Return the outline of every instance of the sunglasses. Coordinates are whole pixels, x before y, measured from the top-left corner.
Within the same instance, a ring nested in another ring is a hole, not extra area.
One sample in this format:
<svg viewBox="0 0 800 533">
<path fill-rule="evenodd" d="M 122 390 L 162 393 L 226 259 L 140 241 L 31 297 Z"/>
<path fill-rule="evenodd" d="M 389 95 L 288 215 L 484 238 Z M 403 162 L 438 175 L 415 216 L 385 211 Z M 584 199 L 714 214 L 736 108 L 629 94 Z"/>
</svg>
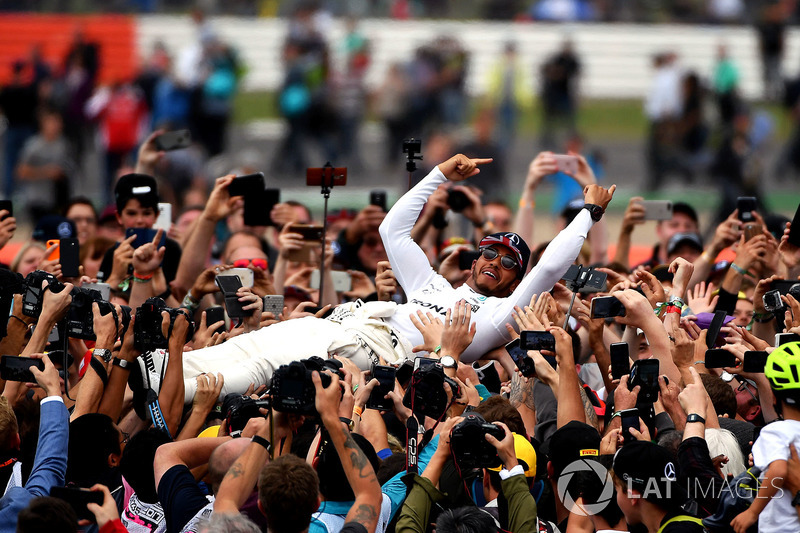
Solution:
<svg viewBox="0 0 800 533">
<path fill-rule="evenodd" d="M 501 265 L 504 269 L 509 270 L 513 270 L 518 267 L 517 260 L 513 257 L 509 255 L 504 255 L 500 256 L 499 252 L 493 248 L 484 248 L 481 252 L 484 259 L 491 261 L 495 259 L 499 256 L 501 257 Z"/>
<path fill-rule="evenodd" d="M 233 261 L 233 266 L 236 268 L 248 268 L 251 264 L 255 267 L 263 270 L 267 269 L 268 264 L 266 259 L 258 258 L 254 258 L 252 259 L 240 259 Z"/>
</svg>

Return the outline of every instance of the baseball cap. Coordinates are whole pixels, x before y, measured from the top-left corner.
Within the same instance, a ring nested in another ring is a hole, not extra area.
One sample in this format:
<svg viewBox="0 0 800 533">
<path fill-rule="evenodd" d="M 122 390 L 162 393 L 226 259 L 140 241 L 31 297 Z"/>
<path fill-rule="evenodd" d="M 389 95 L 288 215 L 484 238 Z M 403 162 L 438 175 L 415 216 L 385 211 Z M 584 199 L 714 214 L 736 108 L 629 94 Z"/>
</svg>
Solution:
<svg viewBox="0 0 800 533">
<path fill-rule="evenodd" d="M 121 212 L 130 199 L 137 199 L 142 206 L 157 209 L 159 200 L 156 180 L 152 176 L 141 174 L 132 173 L 121 176 L 117 182 L 114 190 L 117 212 Z"/>
<path fill-rule="evenodd" d="M 68 238 L 72 238 L 76 236 L 76 231 L 74 223 L 67 218 L 57 215 L 45 215 L 39 219 L 32 233 L 32 239 L 37 241 L 44 242 L 51 240 L 63 239 Z"/>
<path fill-rule="evenodd" d="M 695 209 L 690 205 L 684 202 L 673 202 L 673 213 L 680 213 L 684 214 L 690 218 L 696 223 L 699 221 L 697 213 Z"/>
<path fill-rule="evenodd" d="M 573 461 L 584 458 L 598 458 L 601 436 L 595 428 L 587 424 L 576 421 L 571 421 L 554 432 L 548 444 L 548 455 L 553 467 L 555 476 L 559 476 L 564 469 Z"/>
<path fill-rule="evenodd" d="M 511 250 L 514 254 L 519 267 L 518 278 L 524 277 L 531 254 L 530 249 L 523 239 L 517 233 L 509 232 L 497 232 L 484 237 L 479 244 L 479 251 L 494 245 L 501 245 Z"/>
<path fill-rule="evenodd" d="M 616 453 L 613 462 L 613 470 L 615 475 L 629 487 L 642 493 L 643 498 L 664 508 L 679 507 L 687 500 L 687 494 L 678 481 L 678 461 L 669 450 L 651 442 L 641 441 L 635 441 L 622 446 Z"/>
<path fill-rule="evenodd" d="M 703 251 L 703 246 L 701 237 L 696 233 L 676 233 L 669 239 L 667 247 L 667 253 L 672 254 L 680 247 L 686 245 L 692 246 L 697 250 L 701 252 Z"/>
<path fill-rule="evenodd" d="M 513 432 L 515 451 L 515 455 L 525 471 L 526 478 L 534 478 L 536 475 L 536 462 L 537 458 L 535 450 L 533 446 L 528 439 L 523 436 Z M 488 468 L 488 470 L 498 472 L 504 467 L 500 466 Z"/>
</svg>

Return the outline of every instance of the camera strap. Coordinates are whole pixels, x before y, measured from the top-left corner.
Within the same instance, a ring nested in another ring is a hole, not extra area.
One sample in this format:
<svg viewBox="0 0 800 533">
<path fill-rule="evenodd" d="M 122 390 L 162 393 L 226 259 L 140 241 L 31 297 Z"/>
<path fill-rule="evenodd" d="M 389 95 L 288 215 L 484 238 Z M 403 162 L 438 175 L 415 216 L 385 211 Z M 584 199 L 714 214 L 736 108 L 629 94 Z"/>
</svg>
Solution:
<svg viewBox="0 0 800 533">
<path fill-rule="evenodd" d="M 406 423 L 407 428 L 406 463 L 406 469 L 408 473 L 418 473 L 419 437 L 419 424 L 415 414 L 412 412 Z"/>
<path fill-rule="evenodd" d="M 147 409 L 154 427 L 164 432 L 168 436 L 172 438 L 167 425 L 163 416 L 157 394 L 152 389 L 148 389 L 147 394 Z"/>
</svg>

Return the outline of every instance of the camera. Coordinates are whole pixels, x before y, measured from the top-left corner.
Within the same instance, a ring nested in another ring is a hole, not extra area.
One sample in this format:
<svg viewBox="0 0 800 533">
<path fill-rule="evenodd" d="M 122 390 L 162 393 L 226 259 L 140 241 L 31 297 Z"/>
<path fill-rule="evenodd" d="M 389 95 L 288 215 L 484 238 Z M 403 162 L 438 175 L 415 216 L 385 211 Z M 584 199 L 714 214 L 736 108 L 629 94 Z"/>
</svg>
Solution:
<svg viewBox="0 0 800 533">
<path fill-rule="evenodd" d="M 463 191 L 451 189 L 448 192 L 447 204 L 453 212 L 460 213 L 466 208 L 471 205 L 471 201 Z"/>
<path fill-rule="evenodd" d="M 779 289 L 775 289 L 769 291 L 764 294 L 762 298 L 765 310 L 769 312 L 774 312 L 778 311 L 783 308 L 783 302 L 781 299 L 781 295 Z"/>
<path fill-rule="evenodd" d="M 485 439 L 485 435 L 491 435 L 500 441 L 506 436 L 502 427 L 487 422 L 480 414 L 472 413 L 465 416 L 463 421 L 452 428 L 450 445 L 459 468 L 473 468 L 496 467 L 501 463 L 497 453 L 497 449 Z"/>
<path fill-rule="evenodd" d="M 460 396 L 460 387 L 455 381 L 445 375 L 443 368 L 440 364 L 436 363 L 419 367 L 413 372 L 411 380 L 403 399 L 403 404 L 415 412 L 434 419 L 439 419 L 446 410 L 448 401 L 444 386 L 446 382 L 450 387 L 453 397 Z"/>
<path fill-rule="evenodd" d="M 278 411 L 296 413 L 311 416 L 316 414 L 315 399 L 316 391 L 311 377 L 313 371 L 319 372 L 323 388 L 327 388 L 331 382 L 331 376 L 323 370 L 331 370 L 343 378 L 342 363 L 334 359 L 324 359 L 315 356 L 308 359 L 293 362 L 288 365 L 282 365 L 273 373 L 271 388 L 271 395 L 274 408 Z"/>
<path fill-rule="evenodd" d="M 259 409 L 264 408 L 269 409 L 270 405 L 270 400 L 256 400 L 248 396 L 235 393 L 230 393 L 224 397 L 222 408 L 230 435 L 234 437 L 239 436 L 250 419 L 263 416 Z"/>
<path fill-rule="evenodd" d="M 87 340 L 96 340 L 96 336 L 93 330 L 93 319 L 92 304 L 97 301 L 101 314 L 106 315 L 114 310 L 110 303 L 103 299 L 101 294 L 98 290 L 75 287 L 72 291 L 72 301 L 67 313 L 66 318 L 67 335 L 70 337 Z"/>
<path fill-rule="evenodd" d="M 168 349 L 168 340 L 162 333 L 162 311 L 168 311 L 170 318 L 169 330 L 171 331 L 178 314 L 184 314 L 189 322 L 189 329 L 186 341 L 193 336 L 194 326 L 193 320 L 189 317 L 183 309 L 168 308 L 163 298 L 153 297 L 146 300 L 136 311 L 136 320 L 134 326 L 134 344 L 137 350 L 144 352 L 152 351 L 159 348 Z"/>
<path fill-rule="evenodd" d="M 25 289 L 23 299 L 22 313 L 26 316 L 38 319 L 39 315 L 41 314 L 43 301 L 43 283 L 47 281 L 49 290 L 57 293 L 64 289 L 64 285 L 51 274 L 42 270 L 37 270 L 28 274 L 25 280 Z"/>
<path fill-rule="evenodd" d="M 593 267 L 585 267 L 582 265 L 571 265 L 561 279 L 567 282 L 567 286 L 572 292 L 589 293 L 601 292 L 606 290 L 607 273 L 595 270 Z"/>
</svg>

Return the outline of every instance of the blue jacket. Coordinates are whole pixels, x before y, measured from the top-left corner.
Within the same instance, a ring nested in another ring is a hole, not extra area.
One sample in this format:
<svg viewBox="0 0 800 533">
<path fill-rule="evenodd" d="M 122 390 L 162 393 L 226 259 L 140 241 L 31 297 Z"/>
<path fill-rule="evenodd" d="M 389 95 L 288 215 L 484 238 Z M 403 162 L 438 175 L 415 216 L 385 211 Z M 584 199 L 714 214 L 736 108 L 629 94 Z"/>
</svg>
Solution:
<svg viewBox="0 0 800 533">
<path fill-rule="evenodd" d="M 41 402 L 39 437 L 34 464 L 29 478 L 24 487 L 12 487 L 0 500 L 0 533 L 15 533 L 18 513 L 27 507 L 30 501 L 36 497 L 49 496 L 51 486 L 64 486 L 67 466 L 69 415 L 64 403 L 58 398 Z"/>
</svg>

